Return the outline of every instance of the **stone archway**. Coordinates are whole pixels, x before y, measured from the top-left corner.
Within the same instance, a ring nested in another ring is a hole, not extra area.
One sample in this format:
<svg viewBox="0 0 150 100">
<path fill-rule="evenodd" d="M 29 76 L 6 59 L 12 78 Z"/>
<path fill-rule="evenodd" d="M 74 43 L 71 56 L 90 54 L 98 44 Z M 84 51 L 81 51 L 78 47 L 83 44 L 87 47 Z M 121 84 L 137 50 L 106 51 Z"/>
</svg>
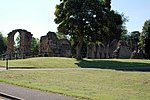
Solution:
<svg viewBox="0 0 150 100">
<path fill-rule="evenodd" d="M 17 29 L 15 30 L 14 30 L 8 34 L 7 42 L 8 40 L 7 47 L 7 52 L 6 53 L 8 57 L 8 59 L 13 59 L 14 57 L 15 52 L 14 51 L 14 45 L 15 41 L 14 43 L 14 37 L 17 32 L 19 32 L 20 36 L 20 45 L 19 52 L 20 58 L 26 58 L 26 56 L 30 54 L 30 49 L 32 37 L 32 34 L 26 30 L 21 29 Z"/>
</svg>

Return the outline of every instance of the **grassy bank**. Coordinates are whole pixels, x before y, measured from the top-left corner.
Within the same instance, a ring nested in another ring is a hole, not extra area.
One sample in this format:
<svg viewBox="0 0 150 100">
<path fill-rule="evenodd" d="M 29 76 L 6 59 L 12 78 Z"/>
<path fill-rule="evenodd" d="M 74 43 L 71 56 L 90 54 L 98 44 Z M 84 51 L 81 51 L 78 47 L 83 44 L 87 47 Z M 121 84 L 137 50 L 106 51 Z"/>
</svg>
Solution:
<svg viewBox="0 0 150 100">
<path fill-rule="evenodd" d="M 95 71 L 89 70 L 85 70 L 83 71 L 0 71 L 0 81 L 3 82 L 14 84 L 21 86 L 37 89 L 45 91 L 54 92 L 70 96 L 95 100 L 150 100 L 150 94 L 149 96 L 150 90 L 150 73 L 140 72 L 124 72 L 120 71 L 104 70 L 99 70 Z"/>
<path fill-rule="evenodd" d="M 69 58 L 55 57 L 42 57 L 40 58 L 33 58 L 18 60 L 10 60 L 9 63 L 9 67 L 20 67 L 25 68 L 23 67 L 28 68 L 99 68 L 110 69 L 126 67 L 150 67 L 150 60 L 145 60 L 129 59 L 87 59 L 79 60 L 79 61 L 73 58 Z M 5 66 L 5 61 L 0 60 L 0 66 Z"/>
<path fill-rule="evenodd" d="M 25 68 L 23 67 L 30 68 L 74 68 L 79 66 L 75 65 L 76 61 L 77 63 L 76 59 L 69 58 L 57 57 L 59 58 L 55 57 L 40 57 L 42 58 L 38 57 L 40 58 L 35 58 L 23 59 L 13 60 L 9 60 L 9 67 L 15 67 L 22 68 L 20 67 Z M 5 66 L 5 61 L 2 61 L 1 59 L 0 64 L 1 66 Z"/>
</svg>

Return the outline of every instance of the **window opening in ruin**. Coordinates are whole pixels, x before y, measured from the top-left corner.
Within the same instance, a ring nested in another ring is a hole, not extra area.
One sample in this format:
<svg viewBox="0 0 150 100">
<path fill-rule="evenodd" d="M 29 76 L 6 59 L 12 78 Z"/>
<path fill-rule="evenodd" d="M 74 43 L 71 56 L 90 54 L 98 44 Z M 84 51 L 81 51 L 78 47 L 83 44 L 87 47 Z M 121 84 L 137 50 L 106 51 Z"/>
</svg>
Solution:
<svg viewBox="0 0 150 100">
<path fill-rule="evenodd" d="M 15 58 L 18 58 L 20 53 L 20 49 L 19 51 L 20 45 L 20 34 L 21 33 L 17 32 L 14 37 L 14 48 Z"/>
</svg>

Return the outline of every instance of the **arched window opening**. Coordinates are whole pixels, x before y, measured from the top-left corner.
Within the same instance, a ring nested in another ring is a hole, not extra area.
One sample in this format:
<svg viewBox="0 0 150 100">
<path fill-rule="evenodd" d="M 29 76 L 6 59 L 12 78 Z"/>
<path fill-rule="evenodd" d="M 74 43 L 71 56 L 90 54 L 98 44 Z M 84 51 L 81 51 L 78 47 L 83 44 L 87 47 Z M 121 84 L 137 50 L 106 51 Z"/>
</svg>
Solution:
<svg viewBox="0 0 150 100">
<path fill-rule="evenodd" d="M 21 33 L 17 32 L 14 37 L 14 47 L 15 59 L 19 58 L 20 52 L 20 34 Z"/>
</svg>

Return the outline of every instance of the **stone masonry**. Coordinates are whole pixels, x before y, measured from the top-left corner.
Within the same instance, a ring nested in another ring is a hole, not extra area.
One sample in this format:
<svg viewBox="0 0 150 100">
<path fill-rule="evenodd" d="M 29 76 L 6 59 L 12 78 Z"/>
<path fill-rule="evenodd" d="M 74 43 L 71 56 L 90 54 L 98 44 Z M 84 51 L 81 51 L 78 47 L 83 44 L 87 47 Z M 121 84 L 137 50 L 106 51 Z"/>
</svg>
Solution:
<svg viewBox="0 0 150 100">
<path fill-rule="evenodd" d="M 14 43 L 14 37 L 17 32 L 19 32 L 20 36 L 20 42 L 19 55 L 21 58 L 25 58 L 28 54 L 29 56 L 31 43 L 32 38 L 32 34 L 29 32 L 25 30 L 21 29 L 17 29 L 15 30 L 14 30 L 8 34 L 8 36 L 7 41 L 8 41 L 7 45 L 7 49 L 6 54 L 8 57 L 8 59 L 14 59 L 15 50 L 14 49 L 14 45 L 15 41 Z"/>
<path fill-rule="evenodd" d="M 54 32 L 48 32 L 47 35 L 41 37 L 40 42 L 40 44 L 39 55 L 43 56 L 54 57 L 71 57 L 71 46 L 70 42 L 66 39 L 61 39 L 59 40 Z"/>
<path fill-rule="evenodd" d="M 121 41 L 123 40 L 117 41 L 119 40 L 114 39 L 109 45 L 105 46 L 102 44 L 96 44 L 92 43 L 87 46 L 87 58 L 93 59 L 98 58 L 96 59 L 115 58 L 130 58 L 132 53 L 133 52 L 137 51 L 137 43 L 133 40 L 131 39 L 127 41 Z"/>
</svg>

